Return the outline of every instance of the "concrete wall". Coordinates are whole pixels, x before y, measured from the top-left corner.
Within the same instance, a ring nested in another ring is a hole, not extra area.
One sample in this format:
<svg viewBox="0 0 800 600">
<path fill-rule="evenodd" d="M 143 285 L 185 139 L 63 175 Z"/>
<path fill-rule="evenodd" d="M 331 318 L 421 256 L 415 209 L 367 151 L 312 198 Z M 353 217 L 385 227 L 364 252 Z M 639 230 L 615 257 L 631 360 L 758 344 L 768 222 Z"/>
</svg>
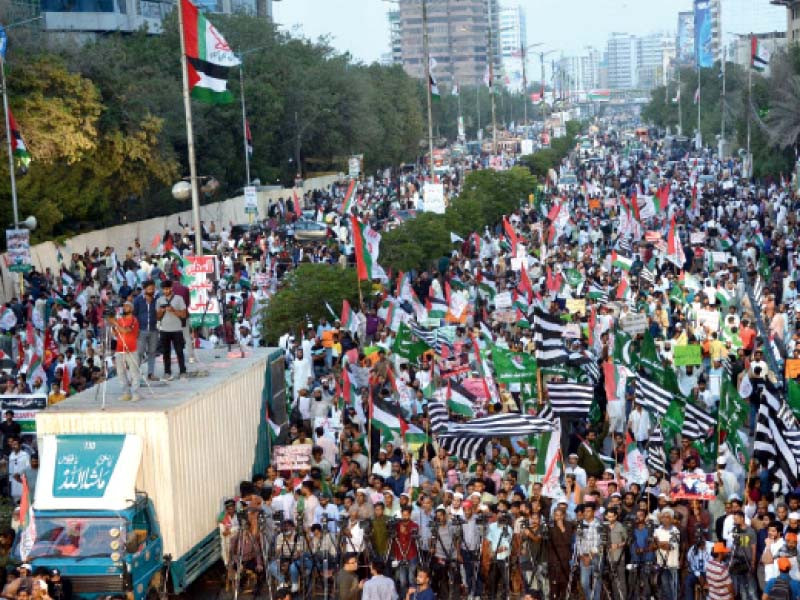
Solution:
<svg viewBox="0 0 800 600">
<path fill-rule="evenodd" d="M 163 236 L 164 230 L 179 231 L 178 219 L 184 224 L 191 223 L 191 209 L 179 213 L 88 232 L 67 240 L 60 248 L 66 262 L 73 252 L 82 253 L 88 248 L 91 252 L 96 246 L 101 250 L 108 246 L 114 247 L 119 258 L 123 258 L 127 248 L 132 246 L 137 237 L 144 251 L 149 252 L 153 250 L 151 245 L 156 235 Z M 250 221 L 244 211 L 244 197 L 240 196 L 223 201 L 200 206 L 200 219 L 206 223 L 215 222 L 218 231 L 232 222 L 236 225 Z M 52 242 L 45 242 L 31 247 L 32 261 L 36 268 L 42 272 L 48 267 L 56 274 L 59 270 L 57 259 L 58 247 Z M 19 276 L 9 272 L 5 264 L 5 260 L 0 260 L 0 302 L 6 302 L 19 293 Z M 281 198 L 292 198 L 291 188 L 258 192 L 259 218 L 266 217 L 268 206 Z M 307 180 L 303 185 L 303 192 L 327 188 L 339 178 L 336 174 Z"/>
</svg>

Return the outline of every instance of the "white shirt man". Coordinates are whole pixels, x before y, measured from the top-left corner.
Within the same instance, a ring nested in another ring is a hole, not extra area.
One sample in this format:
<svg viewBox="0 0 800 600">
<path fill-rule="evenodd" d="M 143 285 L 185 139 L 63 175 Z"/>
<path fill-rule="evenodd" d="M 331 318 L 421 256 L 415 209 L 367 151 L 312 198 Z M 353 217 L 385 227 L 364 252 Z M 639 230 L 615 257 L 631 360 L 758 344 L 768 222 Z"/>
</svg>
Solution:
<svg viewBox="0 0 800 600">
<path fill-rule="evenodd" d="M 638 405 L 630 414 L 628 421 L 628 426 L 634 438 L 638 442 L 646 442 L 649 438 L 650 422 L 649 413 L 642 407 Z"/>
<path fill-rule="evenodd" d="M 656 561 L 659 566 L 675 569 L 679 568 L 680 532 L 672 523 L 674 512 L 670 509 L 665 509 L 660 512 L 661 524 L 653 533 L 654 539 L 659 546 L 656 552 Z"/>
<path fill-rule="evenodd" d="M 30 466 L 30 458 L 29 454 L 21 449 L 19 440 L 13 438 L 10 445 L 11 451 L 9 455 L 8 468 L 10 483 L 10 490 L 12 498 L 18 503 L 22 495 L 22 475 Z"/>
<path fill-rule="evenodd" d="M 578 458 L 577 454 L 570 454 L 568 458 L 568 464 L 565 468 L 565 474 L 575 474 L 576 483 L 582 488 L 586 487 L 587 479 L 587 475 L 585 470 L 577 464 Z"/>
</svg>

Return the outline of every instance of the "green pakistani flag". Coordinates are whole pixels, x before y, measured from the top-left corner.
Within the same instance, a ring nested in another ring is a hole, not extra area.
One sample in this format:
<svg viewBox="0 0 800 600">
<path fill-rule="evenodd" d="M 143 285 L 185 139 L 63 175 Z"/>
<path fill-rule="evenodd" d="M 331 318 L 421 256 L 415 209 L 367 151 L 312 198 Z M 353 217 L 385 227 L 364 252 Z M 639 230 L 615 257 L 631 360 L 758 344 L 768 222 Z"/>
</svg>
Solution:
<svg viewBox="0 0 800 600">
<path fill-rule="evenodd" d="M 399 356 L 408 360 L 414 362 L 423 354 L 428 351 L 428 347 L 423 341 L 413 341 L 411 331 L 405 323 L 401 323 L 399 327 L 398 332 L 391 350 Z"/>
<path fill-rule="evenodd" d="M 787 380 L 787 402 L 796 418 L 800 418 L 800 383 L 794 380 Z"/>
<path fill-rule="evenodd" d="M 726 376 L 721 383 L 719 413 L 719 427 L 730 435 L 735 435 L 736 430 L 744 424 L 749 413 L 748 408 L 740 396 L 735 386 Z"/>
<path fill-rule="evenodd" d="M 677 399 L 673 399 L 668 408 L 662 420 L 662 425 L 665 442 L 668 439 L 674 439 L 674 436 L 681 433 L 683 427 L 684 419 L 683 403 Z"/>
<path fill-rule="evenodd" d="M 655 369 L 662 370 L 662 366 L 658 358 L 655 341 L 649 330 L 645 330 L 640 348 L 639 359 L 639 363 L 643 366 Z"/>
<path fill-rule="evenodd" d="M 669 292 L 669 300 L 678 302 L 684 305 L 686 302 L 683 291 L 677 283 L 673 283 L 671 288 Z"/>
<path fill-rule="evenodd" d="M 533 356 L 525 353 L 516 353 L 500 348 L 496 345 L 492 347 L 492 360 L 496 376 L 496 381 L 504 383 L 508 383 L 536 381 L 536 374 L 537 364 Z"/>
<path fill-rule="evenodd" d="M 615 362 L 624 364 L 630 367 L 633 363 L 632 352 L 633 341 L 629 334 L 621 330 L 617 330 L 614 335 L 614 344 L 613 357 Z"/>
<path fill-rule="evenodd" d="M 770 278 L 771 270 L 766 254 L 762 250 L 759 260 L 759 265 L 758 269 L 761 276 L 765 279 Z"/>
<path fill-rule="evenodd" d="M 566 270 L 566 279 L 569 285 L 574 288 L 578 288 L 584 280 L 582 274 L 576 269 L 572 268 Z"/>
</svg>

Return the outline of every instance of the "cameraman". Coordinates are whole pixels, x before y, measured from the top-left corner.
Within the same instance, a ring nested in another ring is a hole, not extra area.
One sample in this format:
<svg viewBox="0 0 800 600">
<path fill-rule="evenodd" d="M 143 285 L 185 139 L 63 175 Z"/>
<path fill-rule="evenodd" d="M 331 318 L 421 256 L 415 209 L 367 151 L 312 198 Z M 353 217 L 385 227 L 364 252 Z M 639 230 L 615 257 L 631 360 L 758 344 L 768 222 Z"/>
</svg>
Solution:
<svg viewBox="0 0 800 600">
<path fill-rule="evenodd" d="M 728 545 L 732 552 L 729 569 L 737 597 L 741 600 L 756 600 L 755 581 L 757 564 L 756 559 L 756 536 L 754 530 L 745 523 L 745 516 L 743 510 L 738 510 L 733 513 L 734 526 L 730 536 L 730 541 Z"/>
<path fill-rule="evenodd" d="M 580 581 L 585 600 L 599 600 L 601 591 L 599 562 L 600 540 L 600 524 L 595 518 L 595 503 L 586 503 L 583 507 L 583 520 L 578 524 L 577 541 L 577 552 L 580 562 Z"/>
<path fill-rule="evenodd" d="M 534 513 L 529 516 L 529 520 L 521 517 L 518 521 L 522 538 L 522 545 L 520 559 L 520 564 L 526 591 L 538 591 L 542 593 L 542 597 L 549 597 L 549 583 L 547 577 L 547 554 L 545 548 L 549 535 L 546 524 L 543 524 L 539 513 Z"/>
<path fill-rule="evenodd" d="M 460 559 L 459 550 L 454 541 L 457 535 L 456 528 L 448 521 L 446 509 L 442 504 L 435 510 L 435 523 L 432 534 L 432 570 L 434 577 L 436 593 L 440 598 L 448 598 L 451 585 L 457 590 L 460 584 L 457 563 Z"/>
<path fill-rule="evenodd" d="M 673 524 L 674 514 L 671 508 L 664 508 L 660 513 L 661 525 L 655 529 L 653 536 L 657 546 L 656 563 L 659 570 L 661 599 L 666 600 L 678 600 L 678 582 L 680 562 L 680 533 L 677 527 Z"/>
<path fill-rule="evenodd" d="M 649 574 L 650 566 L 654 561 L 654 545 L 651 538 L 651 531 L 647 521 L 647 510 L 639 508 L 636 512 L 636 518 L 630 545 L 631 571 L 628 583 L 628 588 L 632 593 L 632 598 L 650 598 L 650 591 L 651 587 Z"/>
<path fill-rule="evenodd" d="M 705 587 L 706 566 L 711 558 L 706 540 L 707 536 L 707 531 L 701 527 L 697 527 L 694 536 L 694 543 L 688 551 L 686 556 L 687 572 L 684 582 L 684 598 L 687 600 L 694 600 L 695 596 L 695 586 L 698 584 Z"/>
<path fill-rule="evenodd" d="M 417 544 L 419 527 L 411 518 L 412 510 L 410 504 L 401 508 L 401 518 L 396 527 L 396 531 L 391 541 L 391 565 L 394 571 L 394 576 L 400 598 L 405 597 L 407 590 L 415 579 L 418 559 L 418 549 Z"/>
<path fill-rule="evenodd" d="M 615 600 L 622 600 L 627 599 L 625 575 L 625 550 L 628 537 L 626 527 L 619 520 L 619 513 L 617 508 L 609 508 L 606 512 L 606 517 L 608 525 L 608 538 L 607 559 L 608 559 L 612 598 Z"/>
<path fill-rule="evenodd" d="M 123 385 L 123 394 L 120 400 L 127 401 L 139 401 L 138 393 L 140 385 L 139 358 L 137 351 L 137 342 L 139 334 L 139 323 L 133 314 L 133 302 L 125 300 L 122 307 L 122 315 L 116 319 L 113 315 L 106 316 L 106 320 L 112 328 L 115 335 L 116 348 L 115 353 L 115 367 L 118 375 Z"/>
<path fill-rule="evenodd" d="M 481 526 L 475 513 L 475 507 L 470 499 L 462 503 L 465 514 L 465 521 L 462 527 L 462 545 L 461 552 L 464 576 L 467 586 L 467 597 L 481 596 L 482 582 L 478 575 L 481 544 Z"/>
</svg>

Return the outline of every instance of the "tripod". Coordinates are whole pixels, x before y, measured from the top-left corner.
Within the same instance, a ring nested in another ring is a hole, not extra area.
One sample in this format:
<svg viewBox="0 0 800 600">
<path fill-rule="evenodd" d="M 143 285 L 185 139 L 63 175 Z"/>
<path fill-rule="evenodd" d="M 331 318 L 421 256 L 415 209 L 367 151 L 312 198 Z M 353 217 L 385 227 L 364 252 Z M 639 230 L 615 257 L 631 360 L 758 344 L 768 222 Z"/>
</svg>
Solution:
<svg viewBox="0 0 800 600">
<path fill-rule="evenodd" d="M 573 587 L 577 579 L 577 586 L 580 587 L 579 559 L 578 548 L 583 542 L 585 536 L 584 531 L 579 522 L 576 532 L 576 542 L 573 544 L 572 555 L 569 562 L 570 568 L 566 592 L 568 597 L 582 596 L 582 591 L 576 590 Z"/>
<path fill-rule="evenodd" d="M 523 523 L 524 532 L 522 535 L 520 547 L 519 566 L 525 586 L 529 590 L 540 591 L 546 597 L 549 591 L 549 583 L 547 579 L 547 566 L 546 557 L 542 555 L 548 536 L 547 524 L 541 523 L 534 532 L 530 525 Z"/>
<path fill-rule="evenodd" d="M 432 529 L 432 549 L 431 551 L 434 571 L 441 575 L 442 567 L 444 571 L 444 576 L 440 581 L 438 576 L 434 576 L 438 580 L 438 586 L 441 591 L 442 586 L 446 586 L 446 593 L 439 593 L 440 598 L 446 597 L 450 600 L 453 600 L 453 593 L 458 579 L 456 573 L 454 572 L 455 564 L 453 553 L 454 549 L 458 547 L 458 536 L 450 532 L 450 548 L 447 547 L 440 533 L 440 527 L 450 527 L 445 522 L 444 526 L 434 522 Z M 441 550 L 441 556 L 437 556 L 438 550 Z"/>
<path fill-rule="evenodd" d="M 102 360 L 103 368 L 103 377 L 101 386 L 102 392 L 101 410 L 105 410 L 106 406 L 106 402 L 108 375 L 108 360 L 111 347 L 111 337 L 112 329 L 117 335 L 117 341 L 121 343 L 125 354 L 134 354 L 130 350 L 125 341 L 123 336 L 119 335 L 120 332 L 117 324 L 111 322 L 111 315 L 105 317 L 107 326 L 103 328 L 103 342 L 102 346 L 103 352 Z M 145 377 L 145 384 L 149 390 L 151 397 L 155 395 L 149 381 Z M 101 388 L 96 388 L 95 393 L 95 402 L 101 392 Z M 126 362 L 123 359 L 122 364 L 123 368 L 128 369 Z M 123 377 L 123 374 L 118 372 L 117 377 Z"/>
<path fill-rule="evenodd" d="M 511 530 L 508 522 L 504 521 L 501 527 L 500 533 L 493 553 L 495 558 L 489 568 L 490 579 L 493 579 L 492 575 L 501 577 L 501 589 L 500 598 L 509 598 L 511 591 L 511 555 L 513 539 Z M 497 582 L 492 580 L 492 588 L 497 598 Z M 498 556 L 502 553 L 506 555 L 502 559 Z M 501 550 L 504 546 L 506 550 Z"/>
</svg>

